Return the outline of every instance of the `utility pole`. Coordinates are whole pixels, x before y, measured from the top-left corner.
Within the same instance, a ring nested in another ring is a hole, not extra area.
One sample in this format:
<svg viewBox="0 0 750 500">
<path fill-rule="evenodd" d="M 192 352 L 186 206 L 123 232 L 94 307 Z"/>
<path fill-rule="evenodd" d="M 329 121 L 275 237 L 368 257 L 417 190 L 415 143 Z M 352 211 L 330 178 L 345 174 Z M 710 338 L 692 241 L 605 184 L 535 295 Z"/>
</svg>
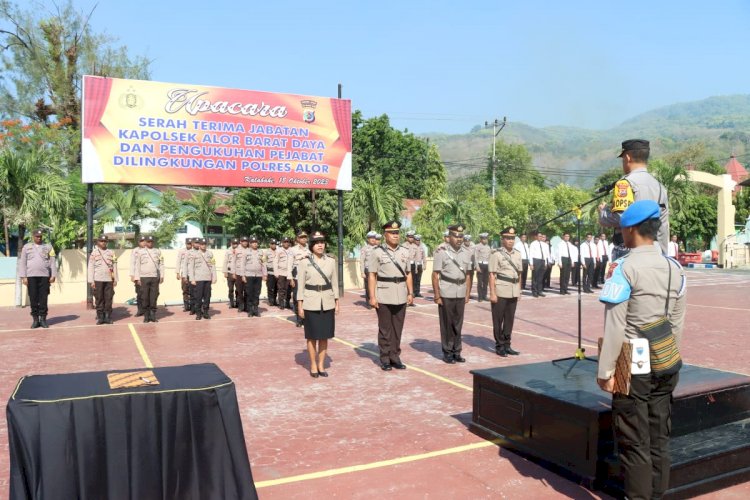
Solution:
<svg viewBox="0 0 750 500">
<path fill-rule="evenodd" d="M 492 124 L 493 128 L 493 145 L 492 168 L 492 197 L 494 201 L 496 192 L 496 138 L 506 125 L 507 123 L 507 117 L 504 117 L 502 123 L 497 119 L 494 120 Z M 485 121 L 485 128 L 489 128 L 489 123 Z"/>
</svg>

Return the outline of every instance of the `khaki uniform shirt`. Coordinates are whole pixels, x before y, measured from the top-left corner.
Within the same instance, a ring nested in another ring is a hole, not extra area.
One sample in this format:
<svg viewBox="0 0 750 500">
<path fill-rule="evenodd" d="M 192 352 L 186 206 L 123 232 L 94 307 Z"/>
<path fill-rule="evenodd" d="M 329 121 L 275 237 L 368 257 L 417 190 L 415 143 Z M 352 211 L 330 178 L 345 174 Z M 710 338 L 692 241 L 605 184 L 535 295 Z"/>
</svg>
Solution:
<svg viewBox="0 0 750 500">
<path fill-rule="evenodd" d="M 425 249 L 421 243 L 418 243 L 418 247 L 417 258 L 416 263 L 424 268 L 425 267 L 426 259 Z"/>
<path fill-rule="evenodd" d="M 299 263 L 310 255 L 310 251 L 308 247 L 297 244 L 291 248 L 291 253 L 292 259 L 290 259 L 288 270 L 288 276 L 292 277 L 294 276 L 293 271 L 298 268 Z"/>
<path fill-rule="evenodd" d="M 669 282 L 670 298 L 668 308 L 670 322 L 679 348 L 686 310 L 686 281 L 683 269 L 677 262 L 661 255 L 658 246 L 648 245 L 631 249 L 628 255 L 614 262 L 599 300 L 605 304 L 605 320 L 603 344 L 599 357 L 598 378 L 608 379 L 614 374 L 617 358 L 621 351 L 625 339 L 640 338 L 636 328 L 641 328 L 664 317 L 667 294 L 667 286 Z M 668 262 L 671 266 L 671 282 L 669 278 Z"/>
<path fill-rule="evenodd" d="M 522 271 L 522 255 L 518 250 L 514 249 L 509 253 L 504 248 L 500 248 L 490 256 L 489 273 L 494 274 L 495 288 L 495 295 L 499 298 L 515 298 L 521 296 L 521 286 L 519 273 Z M 506 257 L 509 257 L 516 269 L 515 270 Z M 506 278 L 516 281 L 514 282 L 507 281 L 501 278 Z"/>
<path fill-rule="evenodd" d="M 181 277 L 190 281 L 189 270 L 189 262 L 191 258 L 195 255 L 195 253 L 199 251 L 192 248 L 186 250 L 185 255 L 181 262 L 181 266 L 180 271 Z"/>
<path fill-rule="evenodd" d="M 473 271 L 476 267 L 476 262 L 474 254 L 474 247 L 476 246 L 473 242 L 469 242 L 469 244 L 468 245 L 464 244 L 462 245 L 470 251 L 471 259 L 471 265 L 467 271 Z M 448 245 L 447 248 L 450 248 L 450 245 Z"/>
<path fill-rule="evenodd" d="M 236 250 L 234 257 L 234 262 L 232 267 L 232 271 L 236 276 L 241 276 L 241 273 L 239 272 L 240 266 L 245 257 L 245 253 L 251 249 L 249 247 L 245 248 L 240 245 Z"/>
<path fill-rule="evenodd" d="M 275 275 L 275 267 L 274 262 L 276 250 L 269 249 L 262 250 L 263 255 L 264 259 L 264 263 L 268 275 Z"/>
<path fill-rule="evenodd" d="M 183 264 L 187 254 L 188 250 L 187 248 L 182 248 L 178 250 L 177 255 L 175 268 L 177 273 L 182 277 L 186 277 L 182 275 Z"/>
<path fill-rule="evenodd" d="M 286 249 L 282 246 L 277 248 L 274 258 L 274 267 L 276 276 L 283 276 L 289 278 L 290 276 L 290 263 L 292 259 L 291 247 L 288 249 Z"/>
<path fill-rule="evenodd" d="M 267 271 L 263 261 L 264 259 L 263 251 L 259 249 L 255 250 L 251 248 L 248 248 L 241 253 L 236 271 L 238 275 L 249 277 L 267 277 Z"/>
<path fill-rule="evenodd" d="M 394 261 L 398 264 L 407 276 L 410 274 L 409 257 L 409 250 L 400 244 L 394 251 L 386 245 L 382 245 L 372 250 L 368 259 L 368 267 L 369 273 L 373 273 L 380 277 L 389 278 L 405 278 L 404 274 L 401 273 L 393 262 Z M 377 281 L 376 286 L 376 298 L 379 303 L 396 305 L 405 304 L 407 300 L 408 289 L 405 280 L 399 283 L 381 281 Z"/>
<path fill-rule="evenodd" d="M 324 255 L 322 259 L 312 256 L 318 266 L 330 282 L 332 288 L 325 290 L 310 290 L 306 288 L 307 285 L 316 286 L 327 286 L 324 279 L 311 263 L 309 259 L 302 260 L 298 266 L 298 300 L 303 300 L 303 309 L 311 311 L 327 311 L 335 308 L 335 300 L 339 299 L 338 282 L 338 275 L 336 261 L 334 258 L 328 255 Z"/>
<path fill-rule="evenodd" d="M 404 246 L 408 249 L 409 253 L 409 265 L 416 264 L 419 258 L 419 246 L 416 242 L 414 243 L 406 243 Z"/>
<path fill-rule="evenodd" d="M 163 257 L 159 249 L 153 248 L 152 249 L 144 248 L 138 252 L 138 256 L 135 263 L 135 271 L 134 278 L 137 280 L 144 278 L 163 277 L 165 270 Z"/>
<path fill-rule="evenodd" d="M 614 233 L 620 233 L 620 216 L 629 205 L 636 201 L 643 200 L 653 200 L 662 206 L 660 217 L 661 225 L 657 235 L 657 240 L 665 255 L 668 250 L 668 244 L 670 236 L 669 225 L 669 218 L 668 197 L 666 188 L 643 167 L 632 171 L 615 184 L 613 196 L 613 207 L 607 207 L 600 213 L 599 222 L 601 226 L 616 228 Z M 632 189 L 632 194 L 627 191 Z"/>
<path fill-rule="evenodd" d="M 131 255 L 129 273 L 130 276 L 133 277 L 135 276 L 135 271 L 136 261 L 138 258 L 139 252 L 143 250 L 141 247 L 136 247 L 132 250 Z"/>
<path fill-rule="evenodd" d="M 474 248 L 474 253 L 475 261 L 477 265 L 482 264 L 489 264 L 489 261 L 492 254 L 492 249 L 489 245 L 482 243 L 477 243 Z"/>
<path fill-rule="evenodd" d="M 450 243 L 444 241 L 438 245 L 435 251 L 435 255 L 439 252 L 444 250 L 449 247 L 450 247 Z"/>
<path fill-rule="evenodd" d="M 189 268 L 188 273 L 190 277 L 191 281 L 210 281 L 215 284 L 217 278 L 216 273 L 216 265 L 215 260 L 211 251 L 207 250 L 205 252 L 198 250 L 189 261 Z"/>
<path fill-rule="evenodd" d="M 367 242 L 360 250 L 360 266 L 362 274 L 366 275 L 368 271 L 368 260 L 369 256 L 372 251 L 377 246 L 368 244 Z"/>
<path fill-rule="evenodd" d="M 118 282 L 117 259 L 113 251 L 109 249 L 103 250 L 95 246 L 90 255 L 88 265 L 87 279 L 88 283 L 101 282 Z"/>
<path fill-rule="evenodd" d="M 223 273 L 227 273 L 229 275 L 234 274 L 235 266 L 236 254 L 240 247 L 239 246 L 236 248 L 230 248 L 225 251 L 225 256 L 223 265 L 222 270 Z"/>
<path fill-rule="evenodd" d="M 440 273 L 439 287 L 440 297 L 447 298 L 465 298 L 467 294 L 466 276 L 466 272 L 471 264 L 471 251 L 461 244 L 457 252 L 450 246 L 443 251 L 436 255 L 433 264 L 433 272 Z M 449 282 L 448 280 L 455 280 L 464 281 L 461 283 Z"/>
<path fill-rule="evenodd" d="M 51 245 L 47 244 L 38 245 L 32 242 L 23 246 L 18 262 L 18 276 L 23 278 L 34 277 L 57 277 L 57 264 L 54 251 Z"/>
</svg>

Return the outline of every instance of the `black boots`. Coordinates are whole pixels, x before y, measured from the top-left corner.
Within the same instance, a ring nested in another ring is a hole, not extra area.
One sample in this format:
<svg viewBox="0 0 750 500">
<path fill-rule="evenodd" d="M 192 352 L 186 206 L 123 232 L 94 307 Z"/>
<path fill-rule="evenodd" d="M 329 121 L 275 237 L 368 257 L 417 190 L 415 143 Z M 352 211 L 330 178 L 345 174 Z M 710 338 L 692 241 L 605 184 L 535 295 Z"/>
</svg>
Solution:
<svg viewBox="0 0 750 500">
<path fill-rule="evenodd" d="M 47 323 L 46 319 L 46 315 L 41 315 L 39 318 L 39 326 L 46 329 L 47 328 L 49 328 L 49 325 Z"/>
<path fill-rule="evenodd" d="M 113 322 L 111 318 L 111 313 L 104 313 L 104 314 L 103 322 L 106 324 L 113 324 Z"/>
<path fill-rule="evenodd" d="M 230 298 L 230 308 L 236 308 L 237 306 L 234 298 Z"/>
<path fill-rule="evenodd" d="M 210 320 L 211 318 L 208 311 L 208 308 L 205 308 L 203 311 L 203 318 L 206 319 Z"/>
<path fill-rule="evenodd" d="M 99 325 L 104 324 L 104 313 L 100 312 L 97 311 L 97 318 L 96 325 Z"/>
<path fill-rule="evenodd" d="M 137 311 L 135 316 L 137 317 L 144 316 L 145 314 L 144 312 L 140 307 Z M 145 320 L 144 322 L 146 322 Z"/>
<path fill-rule="evenodd" d="M 183 312 L 186 312 L 190 310 L 189 302 L 185 301 L 183 303 Z"/>
<path fill-rule="evenodd" d="M 33 321 L 31 327 L 31 329 L 35 329 L 40 327 L 39 316 L 33 316 Z"/>
<path fill-rule="evenodd" d="M 250 317 L 260 317 L 260 314 L 257 305 L 252 305 L 248 307 L 248 311 L 247 316 Z"/>
</svg>

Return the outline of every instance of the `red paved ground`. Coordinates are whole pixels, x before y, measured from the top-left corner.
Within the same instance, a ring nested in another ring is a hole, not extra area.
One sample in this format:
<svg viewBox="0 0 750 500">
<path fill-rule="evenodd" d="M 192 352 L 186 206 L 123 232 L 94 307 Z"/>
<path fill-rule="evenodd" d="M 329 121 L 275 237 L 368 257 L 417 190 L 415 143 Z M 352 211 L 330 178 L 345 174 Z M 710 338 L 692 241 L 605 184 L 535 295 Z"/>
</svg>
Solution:
<svg viewBox="0 0 750 500">
<path fill-rule="evenodd" d="M 20 377 L 31 374 L 137 368 L 145 365 L 127 325 L 132 322 L 152 363 L 158 367 L 213 361 L 235 381 L 253 473 L 262 499 L 308 498 L 312 496 L 423 498 L 532 498 L 551 497 L 602 498 L 600 492 L 591 492 L 514 454 L 482 440 L 467 430 L 472 408 L 472 369 L 543 361 L 573 355 L 576 345 L 576 296 L 560 296 L 553 292 L 543 299 L 524 298 L 518 308 L 514 345 L 523 355 L 501 359 L 494 354 L 489 304 L 472 301 L 466 311 L 463 354 L 469 362 L 450 366 L 442 363 L 436 305 L 424 299 L 408 311 L 402 345 L 407 371 L 381 372 L 376 363 L 376 321 L 374 312 L 367 310 L 359 293 L 347 291 L 337 323 L 337 339 L 329 346 L 329 379 L 310 379 L 302 331 L 289 322 L 289 315 L 268 309 L 262 318 L 248 318 L 223 304 L 215 306 L 213 320 L 197 322 L 175 307 L 159 312 L 160 323 L 145 325 L 131 315 L 133 310 L 123 307 L 115 310 L 116 325 L 93 327 L 94 313 L 78 307 L 53 306 L 49 330 L 29 330 L 28 310 L 5 309 L 0 316 L 0 387 L 8 398 Z M 748 295 L 750 274 L 715 271 L 689 271 L 689 306 L 683 354 L 688 363 L 748 374 L 747 326 L 750 322 Z M 602 307 L 591 294 L 583 297 L 583 340 L 591 355 L 603 321 Z M 5 413 L 0 419 L 0 496 L 7 496 L 9 467 Z M 709 495 L 713 498 L 750 498 L 750 482 Z M 322 473 L 322 478 L 293 478 L 308 473 Z M 437 456 L 422 456 L 430 452 L 446 452 Z"/>
</svg>

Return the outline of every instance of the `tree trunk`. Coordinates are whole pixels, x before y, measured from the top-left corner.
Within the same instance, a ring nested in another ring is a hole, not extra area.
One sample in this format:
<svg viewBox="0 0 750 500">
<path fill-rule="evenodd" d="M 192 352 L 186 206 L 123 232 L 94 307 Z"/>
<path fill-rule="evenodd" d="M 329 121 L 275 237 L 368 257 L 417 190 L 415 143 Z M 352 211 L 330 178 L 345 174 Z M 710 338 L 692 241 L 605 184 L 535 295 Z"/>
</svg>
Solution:
<svg viewBox="0 0 750 500">
<path fill-rule="evenodd" d="M 17 251 L 17 256 L 20 257 L 22 249 L 24 245 L 24 239 L 26 226 L 23 224 L 19 224 L 18 227 Z"/>
<path fill-rule="evenodd" d="M 18 272 L 16 275 L 15 300 L 15 305 L 18 307 L 22 306 L 23 289 L 22 278 L 18 276 Z M 21 257 L 22 249 L 24 245 L 23 240 L 25 233 L 25 225 L 19 223 L 18 228 L 17 253 L 17 257 L 20 258 Z"/>
<path fill-rule="evenodd" d="M 6 257 L 10 257 L 10 251 L 9 234 L 9 230 L 8 226 L 7 217 L 3 216 L 4 235 L 5 241 Z"/>
</svg>

